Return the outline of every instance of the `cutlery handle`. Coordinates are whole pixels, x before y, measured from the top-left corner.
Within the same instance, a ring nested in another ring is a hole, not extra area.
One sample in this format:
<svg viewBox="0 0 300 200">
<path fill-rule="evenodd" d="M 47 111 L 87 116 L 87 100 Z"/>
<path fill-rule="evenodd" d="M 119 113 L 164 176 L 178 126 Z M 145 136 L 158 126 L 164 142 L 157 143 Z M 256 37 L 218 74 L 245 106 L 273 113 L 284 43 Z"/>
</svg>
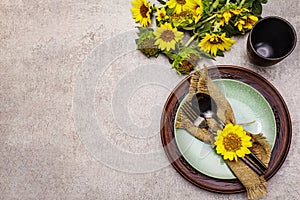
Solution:
<svg viewBox="0 0 300 200">
<path fill-rule="evenodd" d="M 216 114 L 213 114 L 212 117 L 214 119 L 222 126 L 223 129 L 226 125 Z"/>
<path fill-rule="evenodd" d="M 246 157 L 242 157 L 241 160 L 248 166 L 257 174 L 260 176 L 264 175 L 263 174 L 263 172 L 255 165 Z"/>
<path fill-rule="evenodd" d="M 256 155 L 251 152 L 249 155 L 249 156 L 255 163 L 255 164 L 259 165 L 257 166 L 259 167 L 264 171 L 268 170 L 267 169 L 266 165 L 259 159 L 256 157 Z"/>
</svg>

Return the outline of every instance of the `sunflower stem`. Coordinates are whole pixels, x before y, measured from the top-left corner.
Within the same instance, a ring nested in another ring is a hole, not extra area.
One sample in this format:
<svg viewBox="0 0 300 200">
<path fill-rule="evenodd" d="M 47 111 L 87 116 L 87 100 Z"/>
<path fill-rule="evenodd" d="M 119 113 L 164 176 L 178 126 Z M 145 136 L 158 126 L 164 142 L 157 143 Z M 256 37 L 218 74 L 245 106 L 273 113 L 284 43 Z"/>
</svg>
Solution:
<svg viewBox="0 0 300 200">
<path fill-rule="evenodd" d="M 216 17 L 216 14 L 215 14 L 210 17 L 201 22 L 201 24 L 205 23 L 211 20 Z"/>
<path fill-rule="evenodd" d="M 203 24 L 213 19 L 218 15 L 216 14 L 215 14 L 211 16 L 202 21 L 195 25 L 197 26 L 194 28 L 197 28 L 201 26 Z"/>
<path fill-rule="evenodd" d="M 238 7 L 240 8 L 244 5 L 245 1 L 246 0 L 242 0 Z"/>
<path fill-rule="evenodd" d="M 198 34 L 194 34 L 184 45 L 184 47 L 188 47 L 193 40 L 198 36 Z"/>
<path fill-rule="evenodd" d="M 229 5 L 230 1 L 231 0 L 227 0 L 226 3 L 226 5 Z"/>
<path fill-rule="evenodd" d="M 174 60 L 175 60 L 175 59 L 177 55 L 172 53 L 168 51 L 163 51 L 163 52 L 169 59 Z"/>
</svg>

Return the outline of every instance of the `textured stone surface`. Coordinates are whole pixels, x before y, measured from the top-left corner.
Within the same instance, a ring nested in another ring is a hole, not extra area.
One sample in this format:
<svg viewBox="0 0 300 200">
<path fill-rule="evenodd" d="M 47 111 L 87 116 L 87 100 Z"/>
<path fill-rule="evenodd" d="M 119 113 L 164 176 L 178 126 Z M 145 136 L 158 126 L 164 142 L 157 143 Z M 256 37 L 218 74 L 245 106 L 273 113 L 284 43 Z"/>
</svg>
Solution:
<svg viewBox="0 0 300 200">
<path fill-rule="evenodd" d="M 130 47 L 135 41 L 125 41 L 121 44 L 112 43 L 123 37 L 123 33 L 132 30 L 135 25 L 130 12 L 131 2 L 122 0 L 105 1 L 97 0 L 0 0 L 0 199 L 205 199 L 209 200 L 232 199 L 246 199 L 245 194 L 225 195 L 208 192 L 194 186 L 181 177 L 169 164 L 159 165 L 151 172 L 135 173 L 130 171 L 126 162 L 123 167 L 108 154 L 99 158 L 89 147 L 98 144 L 97 135 L 86 141 L 80 134 L 81 130 L 77 125 L 76 116 L 85 115 L 79 112 L 74 97 L 78 91 L 75 87 L 86 63 L 98 65 L 91 54 L 104 44 L 109 44 L 106 49 L 111 61 L 97 76 L 92 102 L 95 109 L 95 116 L 107 141 L 111 146 L 115 146 L 125 152 L 129 152 L 139 155 L 144 152 L 146 164 L 149 153 L 162 151 L 159 133 L 160 113 L 169 93 L 183 77 L 177 76 L 165 58 L 147 59 Z M 289 57 L 273 67 L 261 69 L 249 64 L 245 51 L 246 37 L 241 37 L 230 52 L 226 53 L 225 58 L 218 58 L 216 63 L 207 60 L 207 64 L 230 64 L 242 66 L 257 72 L 269 80 L 281 93 L 289 108 L 293 125 L 293 137 L 290 151 L 285 163 L 279 171 L 269 182 L 269 194 L 263 199 L 298 199 L 300 179 L 299 136 L 300 116 L 299 95 L 300 75 L 299 44 Z M 263 16 L 276 15 L 284 17 L 294 25 L 296 32 L 300 30 L 299 0 L 286 1 L 271 0 L 264 7 Z M 125 120 L 142 132 L 134 133 L 142 135 L 130 135 L 124 124 L 115 122 L 120 104 L 126 106 Z M 119 46 L 127 50 L 118 56 L 109 51 Z M 127 92 L 126 101 L 114 98 L 119 94 L 120 88 Z M 149 77 L 145 77 L 146 84 L 141 84 L 137 77 L 143 73 L 149 73 Z M 138 168 L 142 172 L 144 165 L 132 162 L 133 169 Z M 106 58 L 97 57 L 100 66 Z M 128 81 L 136 88 L 125 88 Z M 160 77 L 159 82 L 154 82 L 150 77 Z M 108 41 L 112 36 L 117 39 Z M 144 132 L 148 126 L 150 131 Z M 163 157 L 158 161 L 165 161 Z"/>
</svg>

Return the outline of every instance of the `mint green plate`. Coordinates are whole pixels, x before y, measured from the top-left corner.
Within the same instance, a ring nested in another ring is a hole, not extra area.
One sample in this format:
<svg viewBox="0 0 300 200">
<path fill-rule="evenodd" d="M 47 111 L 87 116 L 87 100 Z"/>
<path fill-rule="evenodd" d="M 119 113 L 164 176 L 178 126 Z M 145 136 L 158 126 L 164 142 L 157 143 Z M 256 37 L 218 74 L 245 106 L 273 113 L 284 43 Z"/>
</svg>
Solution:
<svg viewBox="0 0 300 200">
<path fill-rule="evenodd" d="M 255 122 L 249 125 L 243 125 L 244 129 L 252 133 L 263 133 L 272 147 L 274 146 L 276 137 L 276 124 L 274 115 L 269 104 L 263 96 L 254 88 L 242 82 L 230 79 L 218 79 L 213 81 L 225 96 L 229 102 L 233 110 L 236 119 L 236 123 L 243 123 L 255 120 Z M 183 129 L 178 129 L 174 128 L 174 133 L 177 145 L 182 155 L 188 163 L 201 173 L 214 178 L 225 179 L 234 179 L 236 178 L 219 155 L 215 153 L 211 146 L 204 143 L 194 137 L 185 130 Z M 185 103 L 186 98 L 181 102 L 180 107 L 184 101 Z M 177 120 L 178 108 L 175 120 Z"/>
</svg>

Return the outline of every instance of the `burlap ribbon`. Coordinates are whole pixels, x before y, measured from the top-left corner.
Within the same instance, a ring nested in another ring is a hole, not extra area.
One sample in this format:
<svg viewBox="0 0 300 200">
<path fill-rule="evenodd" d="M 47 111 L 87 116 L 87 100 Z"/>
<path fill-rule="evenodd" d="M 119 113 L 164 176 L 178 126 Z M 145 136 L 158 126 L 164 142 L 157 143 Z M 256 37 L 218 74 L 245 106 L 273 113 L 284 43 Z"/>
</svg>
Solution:
<svg viewBox="0 0 300 200">
<path fill-rule="evenodd" d="M 235 124 L 235 120 L 233 112 L 231 107 L 224 95 L 220 91 L 217 87 L 208 76 L 208 71 L 206 67 L 201 71 L 197 71 L 193 73 L 191 78 L 189 92 L 187 99 L 189 103 L 191 100 L 193 95 L 199 92 L 203 93 L 208 94 L 214 99 L 218 107 L 217 114 L 221 120 L 222 120 L 226 123 L 230 123 Z M 267 183 L 263 176 L 259 176 L 250 168 L 242 161 L 232 161 L 226 160 L 226 163 L 235 175 L 247 190 L 248 199 L 255 199 L 260 198 L 266 195 L 267 191 Z M 200 140 L 213 146 L 215 141 L 214 136 L 210 133 L 205 128 L 201 128 L 195 127 L 183 112 L 184 111 L 180 110 L 176 123 L 176 128 L 184 128 L 191 134 Z M 252 146 L 250 150 L 267 166 L 270 160 L 271 154 L 271 148 L 265 137 L 261 133 L 255 134 L 248 133 L 252 138 L 253 148 Z M 208 125 L 215 131 L 219 129 L 219 128 L 215 120 L 207 119 Z"/>
</svg>

